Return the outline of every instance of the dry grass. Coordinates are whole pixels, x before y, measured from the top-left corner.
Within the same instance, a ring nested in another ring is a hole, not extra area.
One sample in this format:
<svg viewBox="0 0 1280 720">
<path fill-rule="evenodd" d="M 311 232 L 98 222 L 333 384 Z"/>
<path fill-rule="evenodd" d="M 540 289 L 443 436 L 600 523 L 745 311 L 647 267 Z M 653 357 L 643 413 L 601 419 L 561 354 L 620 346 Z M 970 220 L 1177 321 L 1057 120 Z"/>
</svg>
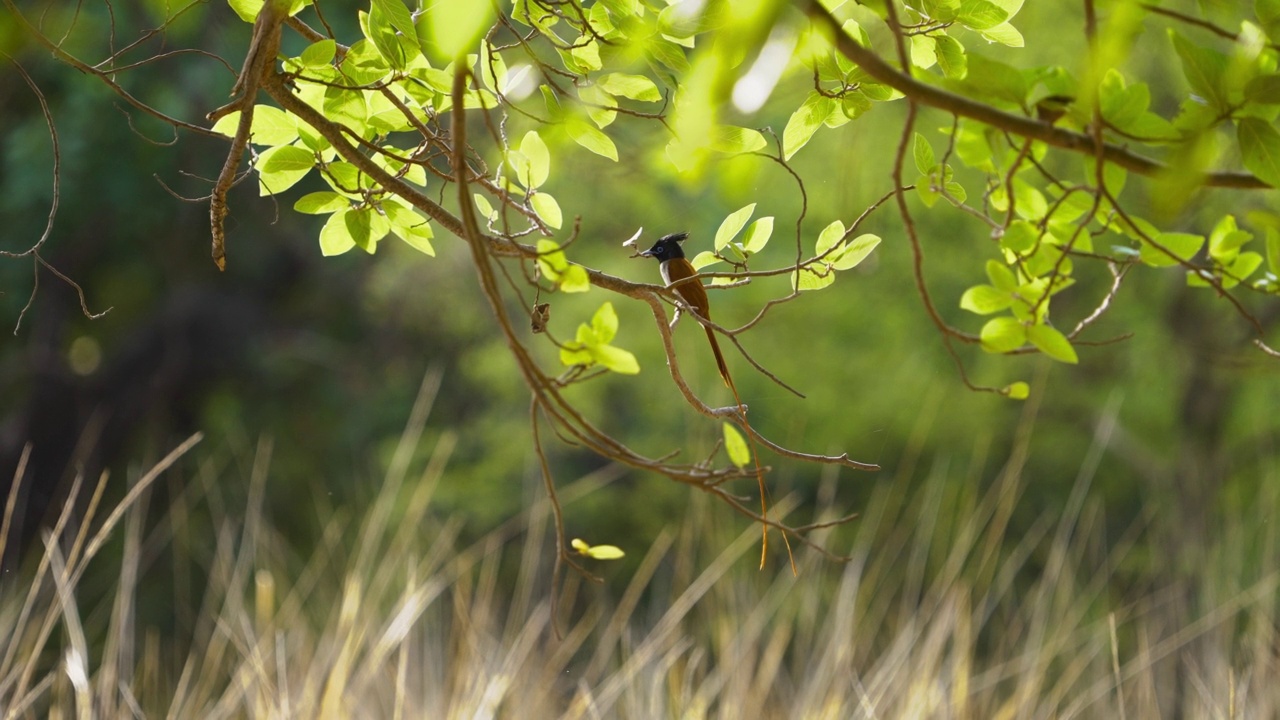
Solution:
<svg viewBox="0 0 1280 720">
<path fill-rule="evenodd" d="M 1275 717 L 1279 710 L 1275 540 L 1266 521 L 1276 498 L 1267 498 L 1206 556 L 1212 561 L 1196 581 L 1143 588 L 1144 577 L 1120 577 L 1145 533 L 1143 526 L 1104 543 L 1103 511 L 1088 492 L 1111 430 L 1105 417 L 1068 505 L 1015 538 L 1009 522 L 1023 487 L 1023 442 L 987 489 L 940 463 L 919 478 L 885 479 L 857 525 L 849 564 L 842 566 L 805 554 L 798 580 L 778 564 L 759 574 L 751 560 L 758 531 L 697 500 L 680 526 L 654 540 L 624 591 L 615 593 L 570 579 L 560 612 L 563 638 L 555 637 L 546 584 L 551 548 L 544 505 L 473 544 L 460 543 L 458 523 L 431 514 L 432 490 L 443 480 L 453 439 L 444 434 L 420 474 L 408 474 L 430 403 L 429 386 L 408 425 L 376 503 L 352 522 L 334 512 L 318 545 L 305 557 L 295 557 L 261 512 L 270 466 L 270 443 L 261 444 L 251 465 L 247 508 L 222 510 L 217 489 L 229 476 L 206 460 L 158 528 L 144 529 L 150 486 L 196 442 L 194 438 L 134 482 L 128 496 L 102 519 L 96 503 L 82 530 L 72 533 L 69 514 L 48 538 L 39 566 L 0 587 L 0 713 L 1 717 L 340 718 L 1026 718 Z M 201 598 L 173 589 L 162 632 L 144 583 L 160 555 L 173 558 L 173 578 L 208 578 Z M 565 488 L 566 503 L 610 480 L 608 472 Z M 83 582 L 93 572 L 113 579 L 108 594 L 94 594 Z M 1247 569 L 1233 548 L 1263 549 Z M 201 511 L 215 520 L 211 530 L 192 520 Z"/>
</svg>

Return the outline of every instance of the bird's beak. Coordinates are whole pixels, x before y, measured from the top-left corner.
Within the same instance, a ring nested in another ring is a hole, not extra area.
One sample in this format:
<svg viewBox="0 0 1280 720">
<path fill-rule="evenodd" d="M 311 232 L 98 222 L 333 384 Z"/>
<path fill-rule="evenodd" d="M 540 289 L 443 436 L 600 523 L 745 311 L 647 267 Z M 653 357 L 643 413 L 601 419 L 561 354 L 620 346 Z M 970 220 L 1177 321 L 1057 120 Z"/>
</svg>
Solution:
<svg viewBox="0 0 1280 720">
<path fill-rule="evenodd" d="M 652 257 L 653 255 L 652 250 L 646 250 L 638 253 L 639 256 L 646 257 Z"/>
</svg>

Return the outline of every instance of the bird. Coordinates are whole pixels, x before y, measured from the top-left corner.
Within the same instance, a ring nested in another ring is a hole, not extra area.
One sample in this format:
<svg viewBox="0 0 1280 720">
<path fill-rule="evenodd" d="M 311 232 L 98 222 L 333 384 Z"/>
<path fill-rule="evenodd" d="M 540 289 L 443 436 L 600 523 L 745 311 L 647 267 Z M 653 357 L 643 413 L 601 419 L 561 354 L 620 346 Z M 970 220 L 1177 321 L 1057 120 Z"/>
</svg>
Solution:
<svg viewBox="0 0 1280 720">
<path fill-rule="evenodd" d="M 710 321 L 708 296 L 697 271 L 685 256 L 681 243 L 690 236 L 686 231 L 664 235 L 648 250 L 640 252 L 639 256 L 656 258 L 660 263 L 659 269 L 663 280 L 702 321 Z M 760 492 L 762 533 L 762 546 L 760 569 L 764 567 L 767 555 L 769 530 L 767 496 L 763 473 L 754 439 L 755 434 L 746 417 L 746 409 L 732 380 L 714 332 L 710 325 L 703 324 L 714 355 L 721 378 L 732 393 L 739 409 L 739 420 L 745 428 Z M 782 536 L 793 574 L 797 572 L 789 541 L 784 530 Z M 631 243 L 638 238 L 634 237 L 627 243 Z"/>
<path fill-rule="evenodd" d="M 656 258 L 660 263 L 659 269 L 663 280 L 701 320 L 710 320 L 708 295 L 700 280 L 697 271 L 685 256 L 681 243 L 690 236 L 686 231 L 661 236 L 650 250 L 640 252 L 640 256 Z M 708 325 L 704 325 L 721 377 L 727 387 L 736 391 L 713 329 Z"/>
</svg>

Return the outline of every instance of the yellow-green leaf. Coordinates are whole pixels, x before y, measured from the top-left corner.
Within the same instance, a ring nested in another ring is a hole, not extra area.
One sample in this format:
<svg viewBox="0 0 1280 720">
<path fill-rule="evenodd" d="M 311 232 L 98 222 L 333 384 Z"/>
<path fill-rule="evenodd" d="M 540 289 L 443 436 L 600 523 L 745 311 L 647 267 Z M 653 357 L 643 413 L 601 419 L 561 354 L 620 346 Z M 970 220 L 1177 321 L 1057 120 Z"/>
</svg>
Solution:
<svg viewBox="0 0 1280 720">
<path fill-rule="evenodd" d="M 1011 317 L 997 317 L 988 321 L 981 330 L 980 336 L 982 348 L 988 352 L 997 353 L 1008 352 L 1022 346 L 1026 341 L 1027 336 L 1025 326 L 1017 320 Z"/>
<path fill-rule="evenodd" d="M 725 422 L 723 428 L 724 446 L 731 462 L 740 469 L 751 463 L 751 454 L 743 435 L 731 423 Z"/>
<path fill-rule="evenodd" d="M 540 192 L 533 195 L 530 199 L 530 204 L 540 219 L 549 226 L 557 229 L 562 226 L 562 211 L 554 197 L 544 192 Z"/>
<path fill-rule="evenodd" d="M 1052 326 L 1041 324 L 1026 328 L 1026 336 L 1028 341 L 1048 356 L 1065 363 L 1074 364 L 1078 363 L 1078 357 L 1075 350 L 1065 335 Z"/>
<path fill-rule="evenodd" d="M 756 204 L 752 203 L 728 215 L 722 222 L 717 231 L 714 241 L 714 247 L 716 251 L 722 250 L 743 228 L 754 211 Z"/>
</svg>

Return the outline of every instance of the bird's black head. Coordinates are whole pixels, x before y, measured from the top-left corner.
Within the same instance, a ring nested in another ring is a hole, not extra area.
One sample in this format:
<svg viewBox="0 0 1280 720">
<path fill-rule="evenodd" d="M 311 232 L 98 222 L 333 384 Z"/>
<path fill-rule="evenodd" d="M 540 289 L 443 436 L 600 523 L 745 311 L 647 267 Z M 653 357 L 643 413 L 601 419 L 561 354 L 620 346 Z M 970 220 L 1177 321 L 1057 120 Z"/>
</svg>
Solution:
<svg viewBox="0 0 1280 720">
<path fill-rule="evenodd" d="M 688 237 L 688 232 L 680 232 L 661 237 L 650 250 L 640 252 L 641 256 L 652 257 L 663 262 L 672 259 L 685 257 L 680 243 Z"/>
</svg>

